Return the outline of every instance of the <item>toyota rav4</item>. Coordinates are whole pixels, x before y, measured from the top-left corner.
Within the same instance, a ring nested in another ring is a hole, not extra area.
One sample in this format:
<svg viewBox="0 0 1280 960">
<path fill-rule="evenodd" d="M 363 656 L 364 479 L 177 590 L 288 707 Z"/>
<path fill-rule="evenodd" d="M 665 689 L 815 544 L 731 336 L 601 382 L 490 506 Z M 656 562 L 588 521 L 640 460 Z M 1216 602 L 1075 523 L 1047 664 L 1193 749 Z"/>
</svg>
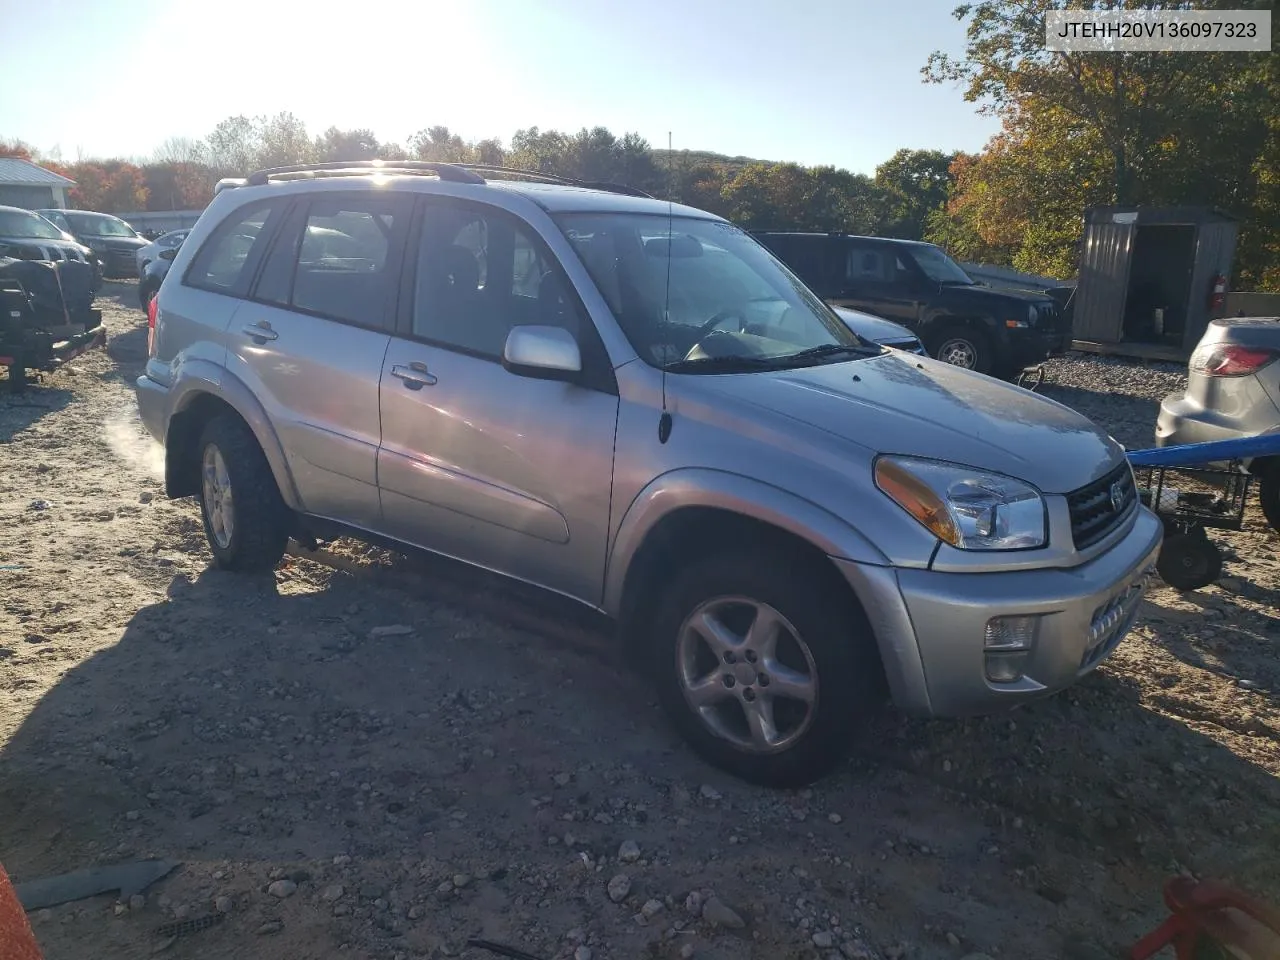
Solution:
<svg viewBox="0 0 1280 960">
<path fill-rule="evenodd" d="M 753 782 L 797 785 L 820 776 L 842 757 L 861 720 L 887 697 L 910 714 L 951 716 L 998 711 L 1065 688 L 1095 668 L 1131 628 L 1161 541 L 1161 523 L 1140 503 L 1123 449 L 1089 420 L 1052 400 L 966 369 L 862 339 L 758 241 L 720 217 L 624 189 L 445 163 L 375 163 L 263 170 L 221 188 L 177 254 L 152 306 L 148 364 L 136 387 L 142 420 L 166 448 L 167 495 L 197 497 L 215 564 L 234 570 L 272 569 L 293 537 L 304 543 L 346 534 L 427 549 L 557 592 L 613 617 L 621 640 L 642 658 L 675 725 L 706 759 Z"/>
</svg>

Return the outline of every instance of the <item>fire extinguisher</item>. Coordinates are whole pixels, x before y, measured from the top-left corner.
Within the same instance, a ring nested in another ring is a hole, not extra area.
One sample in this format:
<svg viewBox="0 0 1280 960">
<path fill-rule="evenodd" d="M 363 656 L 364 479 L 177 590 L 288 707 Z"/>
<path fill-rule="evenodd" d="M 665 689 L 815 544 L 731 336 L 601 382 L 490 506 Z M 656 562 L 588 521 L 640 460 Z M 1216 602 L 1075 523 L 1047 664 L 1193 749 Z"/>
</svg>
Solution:
<svg viewBox="0 0 1280 960">
<path fill-rule="evenodd" d="M 1225 301 L 1227 278 L 1221 273 L 1216 273 L 1211 281 L 1211 294 L 1209 300 L 1209 306 L 1211 310 L 1217 311 L 1223 308 Z"/>
</svg>

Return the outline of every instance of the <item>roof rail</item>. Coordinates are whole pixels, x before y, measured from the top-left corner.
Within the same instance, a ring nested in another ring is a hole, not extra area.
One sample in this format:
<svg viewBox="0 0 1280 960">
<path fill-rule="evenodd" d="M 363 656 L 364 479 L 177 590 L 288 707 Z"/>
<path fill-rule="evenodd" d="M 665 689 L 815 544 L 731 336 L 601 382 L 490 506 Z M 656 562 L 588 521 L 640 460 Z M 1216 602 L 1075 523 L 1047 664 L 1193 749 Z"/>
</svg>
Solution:
<svg viewBox="0 0 1280 960">
<path fill-rule="evenodd" d="M 521 177 L 538 182 L 594 189 L 624 195 L 653 199 L 652 195 L 633 187 L 606 181 L 588 181 L 542 172 L 496 165 L 473 163 L 456 163 L 457 168 L 482 174 L 503 174 L 513 177 Z"/>
<path fill-rule="evenodd" d="M 262 185 L 274 180 L 308 179 L 316 177 L 354 175 L 381 172 L 403 175 L 407 174 L 434 173 L 442 180 L 462 183 L 481 184 L 485 182 L 483 178 L 456 164 L 429 161 L 401 160 L 386 161 L 378 160 L 338 161 L 290 165 L 263 169 L 254 172 L 244 179 L 244 184 L 250 186 Z"/>
</svg>

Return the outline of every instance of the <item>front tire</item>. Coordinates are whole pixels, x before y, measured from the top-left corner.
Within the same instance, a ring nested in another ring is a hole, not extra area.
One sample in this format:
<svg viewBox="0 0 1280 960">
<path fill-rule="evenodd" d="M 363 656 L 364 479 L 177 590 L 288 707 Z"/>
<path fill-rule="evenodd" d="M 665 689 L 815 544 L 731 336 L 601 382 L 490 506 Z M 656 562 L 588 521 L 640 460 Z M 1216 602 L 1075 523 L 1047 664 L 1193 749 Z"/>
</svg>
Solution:
<svg viewBox="0 0 1280 960">
<path fill-rule="evenodd" d="M 990 340 L 984 332 L 973 327 L 964 325 L 949 325 L 931 337 L 930 352 L 932 356 L 946 363 L 986 374 L 990 373 L 996 365 Z"/>
<path fill-rule="evenodd" d="M 686 741 L 708 762 L 749 782 L 776 787 L 801 786 L 826 775 L 845 755 L 863 719 L 879 705 L 882 673 L 869 623 L 851 593 L 815 562 L 777 551 L 753 550 L 717 553 L 676 572 L 657 604 L 651 634 L 652 669 L 661 704 Z"/>
<path fill-rule="evenodd" d="M 206 537 L 218 568 L 243 572 L 272 571 L 281 559 L 288 541 L 289 516 L 268 463 L 255 437 L 243 421 L 228 415 L 219 415 L 210 420 L 203 430 L 198 447 L 200 470 L 200 507 Z"/>
</svg>

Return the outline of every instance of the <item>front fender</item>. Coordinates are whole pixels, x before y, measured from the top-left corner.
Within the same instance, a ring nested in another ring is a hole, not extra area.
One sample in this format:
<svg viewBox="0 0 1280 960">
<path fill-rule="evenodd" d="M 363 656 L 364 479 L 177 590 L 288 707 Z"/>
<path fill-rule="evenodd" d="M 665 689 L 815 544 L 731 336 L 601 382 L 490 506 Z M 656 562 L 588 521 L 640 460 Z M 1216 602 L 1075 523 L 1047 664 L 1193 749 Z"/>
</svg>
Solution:
<svg viewBox="0 0 1280 960">
<path fill-rule="evenodd" d="M 676 510 L 689 507 L 705 507 L 736 513 L 795 534 L 830 556 L 873 565 L 888 565 L 888 558 L 844 520 L 816 504 L 779 487 L 728 472 L 702 468 L 675 469 L 654 479 L 634 497 L 618 526 L 607 564 L 603 608 L 611 616 L 620 616 L 627 571 L 647 536 L 661 519 Z"/>
<path fill-rule="evenodd" d="M 209 395 L 231 406 L 251 429 L 265 455 L 286 505 L 293 510 L 300 511 L 304 509 L 280 440 L 263 406 L 245 383 L 225 368 L 203 359 L 189 359 L 182 364 L 171 388 L 172 403 L 170 417 L 183 413 L 202 395 Z"/>
</svg>

